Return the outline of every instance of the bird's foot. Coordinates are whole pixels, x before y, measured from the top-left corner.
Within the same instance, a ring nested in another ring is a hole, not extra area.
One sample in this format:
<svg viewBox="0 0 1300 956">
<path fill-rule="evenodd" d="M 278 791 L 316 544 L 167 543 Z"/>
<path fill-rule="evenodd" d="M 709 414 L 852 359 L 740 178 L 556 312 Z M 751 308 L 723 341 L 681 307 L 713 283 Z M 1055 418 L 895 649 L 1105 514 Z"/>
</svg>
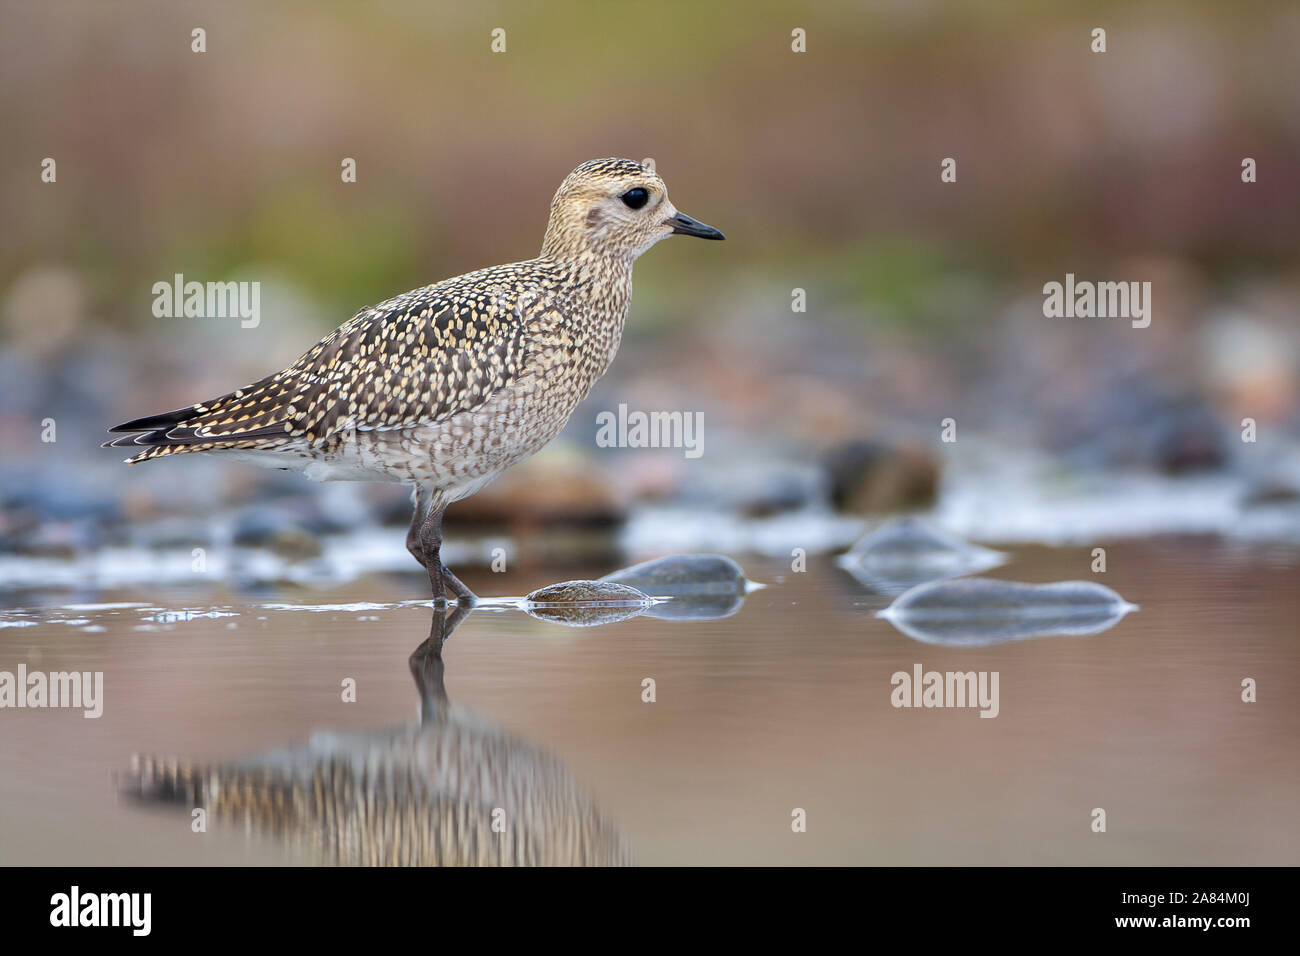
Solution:
<svg viewBox="0 0 1300 956">
<path fill-rule="evenodd" d="M 478 597 L 449 569 L 444 564 L 441 569 L 445 585 L 452 591 L 456 598 L 458 607 L 471 608 L 479 603 Z"/>
<path fill-rule="evenodd" d="M 448 605 L 448 590 L 459 607 L 472 608 L 479 603 L 478 597 L 449 569 L 439 561 L 428 568 L 434 607 Z"/>
</svg>

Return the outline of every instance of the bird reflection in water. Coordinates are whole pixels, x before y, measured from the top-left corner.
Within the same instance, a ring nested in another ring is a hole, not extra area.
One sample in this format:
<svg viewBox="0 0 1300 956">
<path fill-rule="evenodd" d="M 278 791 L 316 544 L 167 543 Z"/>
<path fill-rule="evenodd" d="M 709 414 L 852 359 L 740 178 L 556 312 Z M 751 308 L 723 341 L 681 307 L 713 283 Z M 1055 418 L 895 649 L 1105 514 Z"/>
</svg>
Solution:
<svg viewBox="0 0 1300 956">
<path fill-rule="evenodd" d="M 409 657 L 420 698 L 421 715 L 419 723 L 372 731 L 316 732 L 307 743 L 273 750 L 225 765 L 203 767 L 149 758 L 137 759 L 126 782 L 126 791 L 145 800 L 206 808 L 209 819 L 243 823 L 247 831 L 270 835 L 325 862 L 347 865 L 619 865 L 630 863 L 629 849 L 613 823 L 595 807 L 565 766 L 556 757 L 449 702 L 445 689 L 442 645 L 472 609 L 435 607 L 429 637 Z"/>
<path fill-rule="evenodd" d="M 557 758 L 448 701 L 443 645 L 474 607 L 434 604 L 430 634 L 408 659 L 421 701 L 419 723 L 372 731 L 319 731 L 308 741 L 213 767 L 137 758 L 124 789 L 143 800 L 206 809 L 210 819 L 242 822 L 247 831 L 268 834 L 335 864 L 357 865 L 620 865 L 630 862 L 630 852 L 614 824 L 597 809 Z M 524 599 L 491 599 L 477 606 L 516 607 L 530 616 L 571 627 L 598 627 L 644 614 L 665 620 L 696 621 L 731 616 L 754 587 L 738 564 L 724 555 L 675 555 L 621 570 L 599 581 L 567 581 L 534 591 Z"/>
</svg>

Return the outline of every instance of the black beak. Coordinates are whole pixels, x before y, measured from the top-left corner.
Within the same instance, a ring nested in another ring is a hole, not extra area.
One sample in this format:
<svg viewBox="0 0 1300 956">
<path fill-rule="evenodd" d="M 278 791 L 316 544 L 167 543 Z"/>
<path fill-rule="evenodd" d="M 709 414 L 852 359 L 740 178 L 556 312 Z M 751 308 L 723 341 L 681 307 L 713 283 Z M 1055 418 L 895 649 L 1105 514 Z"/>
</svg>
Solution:
<svg viewBox="0 0 1300 956">
<path fill-rule="evenodd" d="M 680 212 L 665 221 L 670 225 L 673 233 L 714 240 L 722 240 L 726 237 L 718 230 Z"/>
</svg>

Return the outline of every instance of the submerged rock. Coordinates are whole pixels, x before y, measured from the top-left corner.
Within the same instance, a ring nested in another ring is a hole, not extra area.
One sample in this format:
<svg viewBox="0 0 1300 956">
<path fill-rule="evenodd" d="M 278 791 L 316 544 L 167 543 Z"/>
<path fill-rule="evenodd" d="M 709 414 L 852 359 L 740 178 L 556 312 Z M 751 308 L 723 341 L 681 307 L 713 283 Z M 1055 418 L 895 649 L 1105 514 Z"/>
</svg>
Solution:
<svg viewBox="0 0 1300 956">
<path fill-rule="evenodd" d="M 921 642 L 951 646 L 981 646 L 1041 636 L 1087 636 L 1107 630 L 1136 608 L 1111 589 L 1094 582 L 1073 581 L 1033 584 L 982 578 L 971 578 L 924 583 L 904 593 L 877 616 L 887 619 L 901 632 Z"/>
<path fill-rule="evenodd" d="M 535 590 L 524 599 L 529 605 L 616 604 L 648 605 L 651 600 L 649 596 L 634 587 L 605 581 L 574 580 L 554 584 Z"/>
<path fill-rule="evenodd" d="M 576 580 L 551 585 L 535 590 L 524 599 L 523 609 L 532 617 L 569 626 L 582 627 L 615 623 L 641 615 L 654 603 L 653 599 L 635 588 L 599 581 Z"/>
<path fill-rule="evenodd" d="M 986 570 L 1005 563 L 1007 557 L 1004 553 L 974 545 L 935 529 L 916 518 L 908 517 L 890 521 L 865 536 L 837 561 L 866 587 L 885 593 L 898 593 L 921 583 Z"/>
<path fill-rule="evenodd" d="M 617 571 L 603 577 L 600 581 L 633 586 L 647 594 L 671 599 L 654 605 L 646 611 L 648 616 L 670 620 L 710 620 L 729 616 L 739 609 L 751 585 L 740 565 L 724 554 L 683 554 L 660 558 Z"/>
<path fill-rule="evenodd" d="M 602 577 L 601 582 L 630 586 L 650 595 L 659 596 L 745 594 L 748 588 L 748 582 L 740 565 L 727 556 L 718 554 L 683 554 L 664 557 L 625 568 Z"/>
</svg>

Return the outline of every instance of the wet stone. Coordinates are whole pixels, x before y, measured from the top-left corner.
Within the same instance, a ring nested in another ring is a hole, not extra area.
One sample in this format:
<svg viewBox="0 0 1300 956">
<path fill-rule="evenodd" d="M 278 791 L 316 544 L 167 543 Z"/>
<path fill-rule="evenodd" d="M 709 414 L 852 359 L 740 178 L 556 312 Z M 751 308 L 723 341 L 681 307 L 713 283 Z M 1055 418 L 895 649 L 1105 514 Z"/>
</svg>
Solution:
<svg viewBox="0 0 1300 956">
<path fill-rule="evenodd" d="M 1033 584 L 984 578 L 939 580 L 910 589 L 879 614 L 906 635 L 922 642 L 952 646 L 980 646 L 1042 636 L 1089 636 L 1109 629 L 1136 608 L 1111 589 L 1090 581 L 1073 581 Z"/>
<path fill-rule="evenodd" d="M 739 609 L 750 586 L 742 568 L 728 556 L 715 554 L 675 555 L 657 559 L 614 572 L 600 580 L 631 585 L 653 596 L 670 598 L 651 607 L 646 612 L 648 616 L 666 620 L 713 620 L 728 617 Z"/>
<path fill-rule="evenodd" d="M 525 611 L 532 617 L 568 626 L 583 627 L 614 623 L 638 616 L 653 604 L 652 599 L 637 589 L 623 585 L 598 581 L 576 580 L 551 585 L 534 591 L 525 598 Z"/>
<path fill-rule="evenodd" d="M 652 601 L 649 596 L 636 588 L 606 581 L 574 580 L 550 585 L 531 592 L 525 599 L 529 605 L 616 604 L 646 606 Z"/>
<path fill-rule="evenodd" d="M 601 578 L 601 582 L 614 583 L 631 586 L 649 595 L 662 596 L 744 595 L 748 588 L 748 582 L 740 565 L 725 555 L 711 554 L 667 556 L 614 572 Z"/>
</svg>

